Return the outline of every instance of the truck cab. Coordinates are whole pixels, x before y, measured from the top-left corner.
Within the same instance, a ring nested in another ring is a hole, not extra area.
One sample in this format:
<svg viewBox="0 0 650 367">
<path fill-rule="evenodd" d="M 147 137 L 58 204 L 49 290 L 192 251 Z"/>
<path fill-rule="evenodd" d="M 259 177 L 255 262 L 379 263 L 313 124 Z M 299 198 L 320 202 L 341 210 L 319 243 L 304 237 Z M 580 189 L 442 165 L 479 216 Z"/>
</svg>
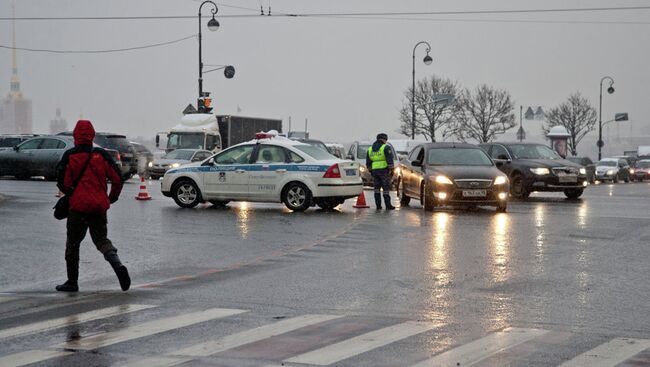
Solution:
<svg viewBox="0 0 650 367">
<path fill-rule="evenodd" d="M 181 123 L 170 130 L 167 134 L 167 143 L 165 149 L 166 153 L 177 149 L 200 149 L 218 152 L 222 150 L 222 141 L 216 116 L 211 114 L 187 114 L 182 117 Z M 157 147 L 159 147 L 160 138 L 158 134 L 156 138 Z"/>
</svg>

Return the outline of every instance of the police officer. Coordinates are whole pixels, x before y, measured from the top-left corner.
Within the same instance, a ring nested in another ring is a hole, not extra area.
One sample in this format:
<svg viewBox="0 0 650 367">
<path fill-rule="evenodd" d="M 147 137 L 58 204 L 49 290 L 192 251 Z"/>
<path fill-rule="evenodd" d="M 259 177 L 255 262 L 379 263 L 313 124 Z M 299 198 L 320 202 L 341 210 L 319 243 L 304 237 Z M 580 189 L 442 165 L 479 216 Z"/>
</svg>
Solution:
<svg viewBox="0 0 650 367">
<path fill-rule="evenodd" d="M 368 150 L 366 161 L 366 165 L 373 178 L 374 184 L 374 197 L 377 210 L 382 208 L 381 200 L 383 188 L 383 196 L 385 204 L 387 210 L 392 210 L 396 208 L 391 204 L 390 193 L 391 180 L 394 167 L 394 161 L 392 149 L 386 143 L 389 137 L 384 133 L 380 133 L 373 144 Z"/>
</svg>

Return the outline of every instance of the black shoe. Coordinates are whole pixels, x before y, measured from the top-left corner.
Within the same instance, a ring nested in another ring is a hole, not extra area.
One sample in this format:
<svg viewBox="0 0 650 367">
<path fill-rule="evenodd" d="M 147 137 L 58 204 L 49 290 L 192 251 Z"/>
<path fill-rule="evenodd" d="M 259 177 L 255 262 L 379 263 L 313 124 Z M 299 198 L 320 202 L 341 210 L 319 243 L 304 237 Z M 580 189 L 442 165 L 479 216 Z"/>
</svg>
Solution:
<svg viewBox="0 0 650 367">
<path fill-rule="evenodd" d="M 387 206 L 386 209 L 387 210 L 395 210 L 396 208 L 395 206 L 389 205 L 391 206 Z"/>
<path fill-rule="evenodd" d="M 59 285 L 56 286 L 56 290 L 62 292 L 78 292 L 78 287 L 77 283 L 74 283 L 67 281 L 63 284 Z"/>
<path fill-rule="evenodd" d="M 121 288 L 123 291 L 127 291 L 130 287 L 131 283 L 131 280 L 129 276 L 127 268 L 123 265 L 122 265 L 114 270 L 118 278 Z"/>
</svg>

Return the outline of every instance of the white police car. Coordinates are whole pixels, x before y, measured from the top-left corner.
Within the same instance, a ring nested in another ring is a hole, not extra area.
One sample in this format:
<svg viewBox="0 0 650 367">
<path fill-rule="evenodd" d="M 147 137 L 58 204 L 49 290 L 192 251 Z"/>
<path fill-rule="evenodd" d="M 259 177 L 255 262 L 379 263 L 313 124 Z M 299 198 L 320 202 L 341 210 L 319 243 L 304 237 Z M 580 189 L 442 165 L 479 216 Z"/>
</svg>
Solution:
<svg viewBox="0 0 650 367">
<path fill-rule="evenodd" d="M 254 140 L 233 146 L 203 161 L 186 165 L 167 171 L 162 181 L 161 188 L 163 195 L 173 198 L 177 205 L 186 208 L 191 208 L 202 202 L 210 202 L 216 205 L 224 205 L 230 201 L 283 202 L 291 211 L 303 211 L 313 205 L 326 209 L 330 209 L 343 203 L 346 199 L 356 197 L 362 193 L 362 184 L 358 163 L 339 159 L 317 147 L 280 137 L 273 133 L 259 133 Z"/>
</svg>

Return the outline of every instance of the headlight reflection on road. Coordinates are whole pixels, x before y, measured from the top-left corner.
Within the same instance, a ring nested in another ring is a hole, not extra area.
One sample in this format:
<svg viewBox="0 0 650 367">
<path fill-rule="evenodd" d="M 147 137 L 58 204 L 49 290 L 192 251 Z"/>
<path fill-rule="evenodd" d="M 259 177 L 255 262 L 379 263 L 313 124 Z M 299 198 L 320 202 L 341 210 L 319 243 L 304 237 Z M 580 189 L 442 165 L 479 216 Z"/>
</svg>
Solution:
<svg viewBox="0 0 650 367">
<path fill-rule="evenodd" d="M 429 307 L 426 315 L 426 319 L 431 320 L 436 320 L 443 323 L 448 322 L 451 314 L 450 309 L 451 305 L 448 285 L 451 280 L 449 265 L 449 251 L 450 235 L 448 231 L 452 217 L 447 212 L 438 212 L 433 215 L 431 226 L 431 243 L 429 247 L 429 275 L 435 280 L 428 287 L 430 291 Z"/>
<path fill-rule="evenodd" d="M 508 267 L 509 257 L 509 251 L 508 242 L 509 238 L 508 234 L 509 230 L 509 216 L 504 213 L 495 215 L 492 222 L 493 234 L 491 251 L 492 263 L 492 277 L 494 282 L 502 282 L 508 279 L 510 271 Z"/>
<path fill-rule="evenodd" d="M 583 202 L 581 206 L 578 209 L 578 225 L 581 229 L 585 229 L 587 222 L 589 212 L 588 208 L 587 203 Z"/>
<path fill-rule="evenodd" d="M 249 219 L 251 211 L 250 207 L 248 202 L 241 202 L 237 211 L 238 225 L 239 230 L 243 239 L 247 239 L 249 231 Z"/>
<path fill-rule="evenodd" d="M 536 258 L 536 264 L 535 273 L 539 274 L 544 271 L 544 249 L 546 217 L 545 208 L 543 204 L 538 204 L 534 210 L 535 232 Z"/>
</svg>

